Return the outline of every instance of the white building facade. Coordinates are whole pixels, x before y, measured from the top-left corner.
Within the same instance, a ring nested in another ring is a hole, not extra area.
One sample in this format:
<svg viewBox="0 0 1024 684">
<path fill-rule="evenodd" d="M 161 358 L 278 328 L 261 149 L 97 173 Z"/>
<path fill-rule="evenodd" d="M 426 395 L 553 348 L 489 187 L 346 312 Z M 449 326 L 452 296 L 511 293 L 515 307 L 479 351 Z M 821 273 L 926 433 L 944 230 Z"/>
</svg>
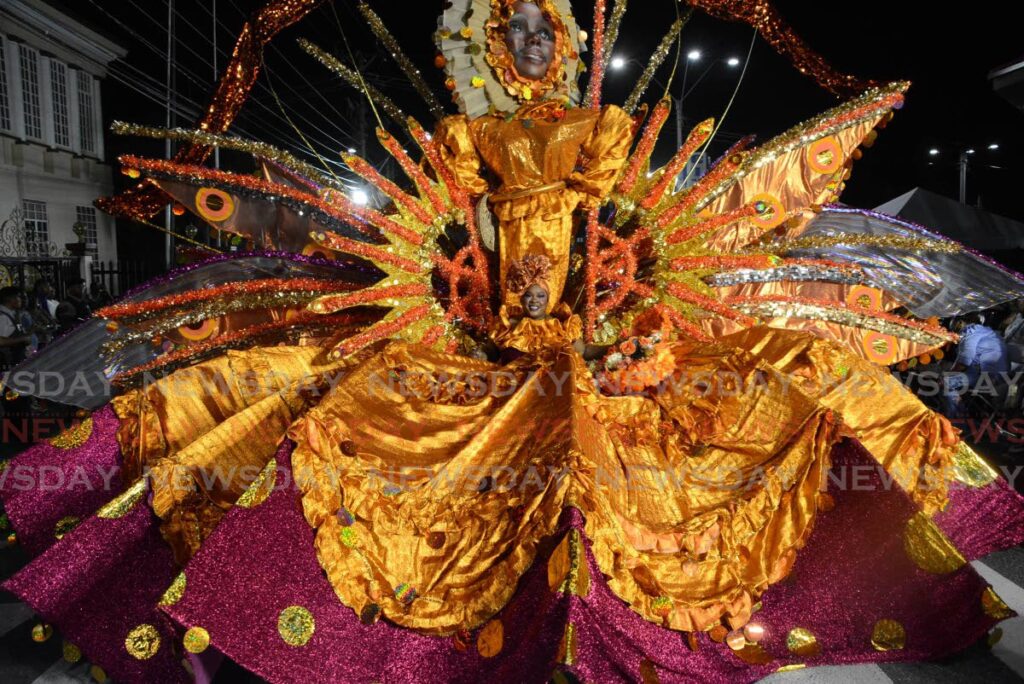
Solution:
<svg viewBox="0 0 1024 684">
<path fill-rule="evenodd" d="M 100 85 L 109 63 L 125 56 L 126 50 L 39 0 L 1 0 L 0 5 L 0 224 L 0 257 L 34 258 L 65 255 L 65 244 L 80 241 L 77 233 L 83 233 L 91 259 L 108 260 L 116 259 L 116 233 L 113 219 L 92 206 L 96 198 L 113 192 L 112 171 L 104 158 Z"/>
</svg>

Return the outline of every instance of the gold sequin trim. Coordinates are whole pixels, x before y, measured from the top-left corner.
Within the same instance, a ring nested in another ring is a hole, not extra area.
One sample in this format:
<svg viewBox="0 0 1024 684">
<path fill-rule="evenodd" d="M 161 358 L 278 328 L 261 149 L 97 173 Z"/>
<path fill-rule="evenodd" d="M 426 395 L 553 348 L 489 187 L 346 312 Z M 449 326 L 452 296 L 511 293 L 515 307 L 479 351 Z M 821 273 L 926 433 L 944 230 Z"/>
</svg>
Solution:
<svg viewBox="0 0 1024 684">
<path fill-rule="evenodd" d="M 736 656 L 748 664 L 757 665 L 764 665 L 769 663 L 774 659 L 760 644 L 752 643 L 747 643 L 740 648 L 733 651 Z"/>
<path fill-rule="evenodd" d="M 304 607 L 295 605 L 284 609 L 279 615 L 278 624 L 278 630 L 281 637 L 288 645 L 297 647 L 304 646 L 314 634 L 315 628 L 315 621 L 313 615 Z"/>
<path fill-rule="evenodd" d="M 983 593 L 981 600 L 984 613 L 991 618 L 998 620 L 1002 620 L 1013 616 L 1014 612 L 1009 607 L 990 585 Z"/>
<path fill-rule="evenodd" d="M 548 565 L 548 581 L 551 589 L 560 593 L 568 593 L 578 596 L 586 596 L 590 589 L 590 579 L 589 568 L 586 563 L 579 531 L 572 529 L 565 536 L 550 557 Z"/>
<path fill-rule="evenodd" d="M 804 669 L 806 668 L 806 664 L 802 663 L 796 663 L 794 664 L 786 665 L 778 668 L 775 672 L 779 673 L 788 672 Z"/>
<path fill-rule="evenodd" d="M 272 458 L 258 476 L 246 490 L 237 500 L 236 505 L 243 508 L 251 509 L 263 503 L 269 496 L 275 488 L 277 479 L 277 466 L 276 459 Z"/>
<path fill-rule="evenodd" d="M 883 619 L 876 622 L 872 632 L 871 639 L 872 646 L 878 651 L 900 650 L 905 647 L 906 639 L 906 634 L 905 629 L 901 623 L 895 620 L 887 619 Z"/>
<path fill-rule="evenodd" d="M 186 576 L 184 572 L 180 572 L 162 596 L 158 604 L 160 606 L 172 606 L 179 602 L 183 596 L 186 589 Z"/>
<path fill-rule="evenodd" d="M 158 632 L 154 626 L 149 624 L 141 624 L 130 631 L 125 640 L 125 648 L 130 655 L 139 660 L 145 660 L 151 658 L 158 652 L 161 640 Z"/>
<path fill-rule="evenodd" d="M 105 505 L 97 512 L 96 517 L 103 519 L 118 519 L 122 518 L 129 513 L 132 508 L 143 498 L 147 490 L 147 482 L 145 478 L 140 478 L 130 487 L 120 495 Z"/>
<path fill-rule="evenodd" d="M 92 433 L 93 429 L 93 421 L 90 416 L 78 424 L 69 428 L 58 435 L 48 440 L 51 445 L 57 448 L 66 450 L 76 448 L 81 446 L 88 440 Z"/>
<path fill-rule="evenodd" d="M 577 652 L 577 648 L 576 625 L 570 622 L 566 627 L 559 649 L 557 657 L 558 662 L 570 666 L 576 664 Z"/>
<path fill-rule="evenodd" d="M 78 663 L 82 657 L 82 652 L 76 645 L 65 641 L 62 646 L 62 656 L 65 661 L 71 664 Z"/>
<path fill-rule="evenodd" d="M 966 565 L 966 560 L 951 542 L 925 513 L 919 511 L 906 522 L 903 538 L 905 552 L 921 570 L 934 574 L 947 574 L 955 571 Z"/>
<path fill-rule="evenodd" d="M 210 637 L 208 631 L 201 627 L 193 627 L 185 632 L 183 639 L 183 647 L 190 653 L 199 654 L 205 651 L 208 647 L 210 643 Z"/>
<path fill-rule="evenodd" d="M 809 630 L 805 628 L 794 628 L 788 633 L 786 643 L 788 650 L 794 654 L 803 657 L 813 657 L 819 655 L 821 651 L 821 647 L 813 633 Z"/>
<path fill-rule="evenodd" d="M 56 523 L 54 531 L 55 538 L 59 540 L 69 533 L 80 523 L 80 518 L 73 516 L 65 516 Z"/>
<path fill-rule="evenodd" d="M 966 443 L 961 440 L 953 456 L 954 477 L 957 481 L 970 487 L 977 488 L 986 486 L 995 481 L 998 476 L 996 471 Z"/>
</svg>

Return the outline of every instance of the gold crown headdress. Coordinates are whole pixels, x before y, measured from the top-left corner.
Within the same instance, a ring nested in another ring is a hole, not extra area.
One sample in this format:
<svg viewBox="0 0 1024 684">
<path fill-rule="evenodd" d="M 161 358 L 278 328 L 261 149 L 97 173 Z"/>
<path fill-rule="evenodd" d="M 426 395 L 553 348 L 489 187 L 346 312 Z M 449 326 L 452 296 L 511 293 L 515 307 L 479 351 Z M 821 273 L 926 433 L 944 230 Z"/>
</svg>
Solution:
<svg viewBox="0 0 1024 684">
<path fill-rule="evenodd" d="M 518 74 L 513 65 L 513 58 L 505 46 L 504 31 L 516 0 L 454 0 L 440 17 L 436 41 L 444 59 L 444 67 L 448 76 L 447 84 L 461 112 L 473 118 L 490 113 L 515 111 L 522 103 L 557 96 L 577 105 L 582 96 L 575 80 L 583 68 L 579 53 L 586 50 L 568 0 L 530 0 L 542 10 L 555 29 L 555 47 L 551 66 L 543 79 L 537 80 L 526 78 Z"/>
</svg>

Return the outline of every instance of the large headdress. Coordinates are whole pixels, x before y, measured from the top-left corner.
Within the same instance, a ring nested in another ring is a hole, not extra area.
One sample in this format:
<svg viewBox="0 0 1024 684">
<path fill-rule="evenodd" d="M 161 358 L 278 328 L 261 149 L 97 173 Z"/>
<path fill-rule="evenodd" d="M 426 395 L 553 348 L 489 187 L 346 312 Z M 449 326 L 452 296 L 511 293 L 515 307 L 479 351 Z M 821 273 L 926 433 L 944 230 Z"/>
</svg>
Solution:
<svg viewBox="0 0 1024 684">
<path fill-rule="evenodd" d="M 513 64 L 514 58 L 505 46 L 504 34 L 517 0 L 454 0 L 440 17 L 436 41 L 445 61 L 444 67 L 448 76 L 447 84 L 460 110 L 472 118 L 489 113 L 514 111 L 524 102 L 539 100 L 555 95 L 575 103 L 580 102 L 581 96 L 576 80 L 581 67 L 580 54 L 585 48 L 568 0 L 524 0 L 538 5 L 555 29 L 555 44 L 552 62 L 545 77 L 539 81 L 519 75 Z"/>
<path fill-rule="evenodd" d="M 548 257 L 542 254 L 529 254 L 509 265 L 505 284 L 507 292 L 519 296 L 532 286 L 537 285 L 550 293 L 550 279 L 552 264 Z"/>
</svg>

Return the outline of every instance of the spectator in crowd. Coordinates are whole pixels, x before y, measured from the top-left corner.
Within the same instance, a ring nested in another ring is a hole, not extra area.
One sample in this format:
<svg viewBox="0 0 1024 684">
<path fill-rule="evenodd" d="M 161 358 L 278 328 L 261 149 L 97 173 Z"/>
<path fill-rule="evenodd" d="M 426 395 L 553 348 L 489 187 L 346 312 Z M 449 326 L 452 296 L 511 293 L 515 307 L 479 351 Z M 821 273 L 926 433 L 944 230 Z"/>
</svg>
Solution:
<svg viewBox="0 0 1024 684">
<path fill-rule="evenodd" d="M 5 287 L 0 289 L 0 363 L 6 368 L 10 368 L 26 358 L 32 341 L 32 335 L 24 328 L 21 316 L 22 302 L 22 293 L 17 287 Z"/>
<path fill-rule="evenodd" d="M 1004 320 L 1001 326 L 1001 331 L 1004 339 L 1008 342 L 1021 343 L 1024 339 L 1024 298 L 1011 303 L 1011 312 Z"/>
<path fill-rule="evenodd" d="M 35 282 L 31 299 L 28 306 L 34 322 L 33 330 L 38 339 L 39 347 L 51 342 L 59 327 L 56 317 L 58 302 L 54 299 L 55 291 L 51 283 L 44 279 L 40 279 Z"/>
<path fill-rule="evenodd" d="M 996 374 L 1007 372 L 1009 368 L 1009 360 L 1007 346 L 1002 337 L 991 327 L 984 325 L 982 317 L 978 314 L 971 314 L 954 324 L 954 331 L 960 335 L 957 357 L 952 369 L 954 373 L 947 377 L 946 390 L 947 417 L 963 417 L 963 393 L 976 386 L 983 373 Z"/>
<path fill-rule="evenodd" d="M 113 298 L 101 280 L 93 280 L 90 289 L 90 302 L 93 310 L 101 308 L 109 305 L 113 302 Z"/>
<path fill-rule="evenodd" d="M 74 327 L 80 322 L 86 320 L 91 317 L 92 311 L 85 293 L 85 280 L 81 278 L 74 278 L 69 281 L 67 288 L 67 296 L 59 305 L 56 312 L 56 316 L 62 333 Z"/>
</svg>

